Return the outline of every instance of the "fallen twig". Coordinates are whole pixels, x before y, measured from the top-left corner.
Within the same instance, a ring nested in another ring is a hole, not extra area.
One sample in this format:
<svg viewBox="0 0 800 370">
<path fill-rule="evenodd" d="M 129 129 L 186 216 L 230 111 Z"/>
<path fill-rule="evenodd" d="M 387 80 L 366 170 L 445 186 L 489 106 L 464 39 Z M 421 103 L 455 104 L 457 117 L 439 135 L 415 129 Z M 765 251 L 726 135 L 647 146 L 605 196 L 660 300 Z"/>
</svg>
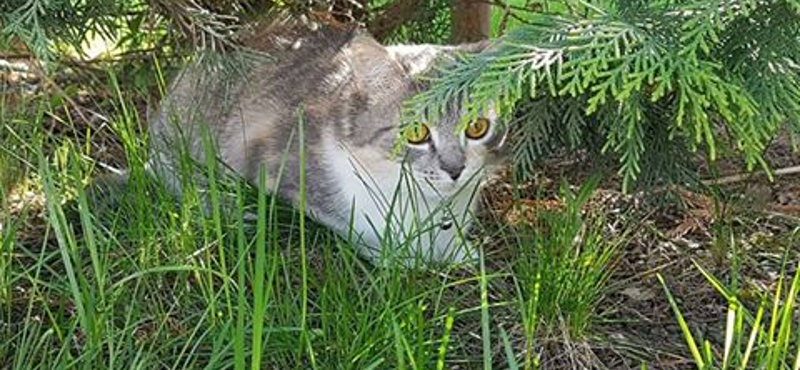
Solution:
<svg viewBox="0 0 800 370">
<path fill-rule="evenodd" d="M 763 171 L 753 173 L 739 174 L 727 176 L 715 179 L 702 180 L 702 183 L 707 186 L 716 185 L 724 185 L 747 180 L 755 176 L 764 174 Z M 796 174 L 800 173 L 800 165 L 794 166 L 778 169 L 772 172 L 772 176 L 780 176 L 787 175 Z"/>
</svg>

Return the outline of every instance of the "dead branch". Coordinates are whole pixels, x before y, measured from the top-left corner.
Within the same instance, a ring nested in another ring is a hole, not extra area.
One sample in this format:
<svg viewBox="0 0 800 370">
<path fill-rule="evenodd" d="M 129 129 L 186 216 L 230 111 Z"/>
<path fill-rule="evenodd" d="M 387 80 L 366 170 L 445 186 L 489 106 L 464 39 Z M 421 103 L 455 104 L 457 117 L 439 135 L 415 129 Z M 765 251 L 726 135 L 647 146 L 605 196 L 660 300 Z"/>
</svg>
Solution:
<svg viewBox="0 0 800 370">
<path fill-rule="evenodd" d="M 756 176 L 765 174 L 763 170 L 755 173 L 737 174 L 723 177 L 715 179 L 703 180 L 702 183 L 707 186 L 716 185 L 722 185 L 734 183 L 744 181 L 752 178 Z M 800 165 L 795 166 L 778 169 L 772 172 L 772 176 L 782 176 L 787 175 L 796 174 L 800 173 Z"/>
</svg>

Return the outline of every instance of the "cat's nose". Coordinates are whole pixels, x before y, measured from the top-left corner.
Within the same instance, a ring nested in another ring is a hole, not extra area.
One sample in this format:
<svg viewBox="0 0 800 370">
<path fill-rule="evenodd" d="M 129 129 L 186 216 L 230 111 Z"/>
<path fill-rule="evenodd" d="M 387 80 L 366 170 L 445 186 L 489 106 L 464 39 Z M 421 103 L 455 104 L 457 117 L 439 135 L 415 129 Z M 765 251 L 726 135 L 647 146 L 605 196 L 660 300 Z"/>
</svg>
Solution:
<svg viewBox="0 0 800 370">
<path fill-rule="evenodd" d="M 465 165 L 463 164 L 458 164 L 460 165 L 446 166 L 442 165 L 442 168 L 449 176 L 453 181 L 457 180 L 461 175 L 465 169 Z"/>
</svg>

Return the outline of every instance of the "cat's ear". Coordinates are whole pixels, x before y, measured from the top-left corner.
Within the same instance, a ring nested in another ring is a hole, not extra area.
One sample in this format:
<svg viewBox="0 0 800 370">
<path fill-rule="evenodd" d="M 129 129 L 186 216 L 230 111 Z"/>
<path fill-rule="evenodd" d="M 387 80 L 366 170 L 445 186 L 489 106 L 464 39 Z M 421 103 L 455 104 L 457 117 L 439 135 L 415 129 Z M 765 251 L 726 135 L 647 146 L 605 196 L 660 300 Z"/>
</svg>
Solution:
<svg viewBox="0 0 800 370">
<path fill-rule="evenodd" d="M 386 49 L 370 36 L 362 34 L 353 38 L 347 46 L 343 49 L 343 53 L 351 70 L 352 76 L 360 90 L 368 96 L 379 100 L 384 98 L 380 94 L 396 94 L 405 82 L 401 66 L 397 64 Z"/>
<path fill-rule="evenodd" d="M 348 45 L 344 48 L 343 52 L 353 73 L 357 83 L 363 87 L 368 87 L 376 84 L 379 85 L 390 83 L 393 76 L 399 79 L 402 74 L 402 71 L 386 49 L 371 37 L 363 34 L 355 36 Z"/>
<path fill-rule="evenodd" d="M 491 48 L 496 43 L 492 40 L 485 40 L 480 42 L 457 45 L 431 45 L 427 44 L 419 45 L 397 45 L 385 47 L 389 53 L 403 68 L 410 75 L 416 75 L 424 72 L 430 69 L 437 60 L 444 58 L 452 60 L 458 54 L 472 54 L 479 53 Z"/>
</svg>

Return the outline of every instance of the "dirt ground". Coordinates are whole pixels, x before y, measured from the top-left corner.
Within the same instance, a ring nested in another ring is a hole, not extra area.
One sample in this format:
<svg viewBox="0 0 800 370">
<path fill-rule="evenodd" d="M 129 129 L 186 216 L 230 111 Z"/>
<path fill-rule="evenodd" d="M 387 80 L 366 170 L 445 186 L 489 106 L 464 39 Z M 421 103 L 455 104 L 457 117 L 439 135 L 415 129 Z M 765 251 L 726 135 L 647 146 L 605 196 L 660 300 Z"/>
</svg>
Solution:
<svg viewBox="0 0 800 370">
<path fill-rule="evenodd" d="M 596 357 L 590 362 L 609 369 L 639 369 L 643 362 L 651 369 L 696 369 L 679 326 L 655 274 L 661 274 L 678 303 L 687 322 L 697 338 L 709 339 L 713 348 L 721 349 L 724 337 L 727 302 L 702 275 L 696 265 L 707 270 L 724 284 L 729 284 L 738 276 L 739 298 L 754 313 L 763 291 L 774 292 L 785 257 L 787 272 L 794 273 L 800 259 L 800 154 L 793 149 L 788 135 L 781 135 L 768 149 L 766 156 L 776 174 L 771 182 L 762 172 L 747 172 L 742 159 L 725 157 L 716 163 L 717 178 L 698 158 L 698 175 L 710 187 L 694 191 L 678 187 L 631 194 L 621 194 L 619 184 L 612 178 L 604 181 L 588 206 L 586 212 L 603 212 L 611 229 L 623 224 L 632 226 L 635 231 L 624 249 L 599 312 L 600 322 L 596 328 L 598 337 L 585 344 Z M 494 210 L 509 223 L 522 222 L 538 209 L 557 206 L 556 194 L 561 180 L 565 179 L 574 186 L 579 185 L 590 171 L 585 161 L 579 160 L 555 160 L 544 164 L 535 179 L 519 186 L 538 190 L 539 197 L 522 195 L 522 210 L 508 211 L 509 194 L 488 189 Z M 501 179 L 493 186 L 510 186 Z"/>
</svg>

